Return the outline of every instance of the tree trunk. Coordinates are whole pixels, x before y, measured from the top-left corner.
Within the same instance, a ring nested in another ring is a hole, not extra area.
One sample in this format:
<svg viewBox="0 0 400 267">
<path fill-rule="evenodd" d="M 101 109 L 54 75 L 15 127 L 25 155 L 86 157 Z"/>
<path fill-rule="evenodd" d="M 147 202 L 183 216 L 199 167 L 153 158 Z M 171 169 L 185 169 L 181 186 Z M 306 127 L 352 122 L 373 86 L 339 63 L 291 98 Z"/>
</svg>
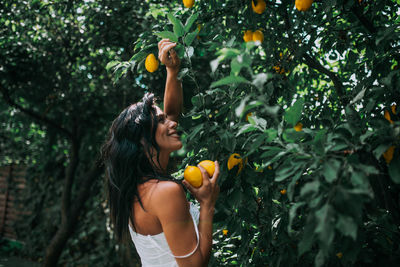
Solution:
<svg viewBox="0 0 400 267">
<path fill-rule="evenodd" d="M 45 258 L 43 266 L 46 267 L 52 267 L 56 266 L 60 256 L 68 240 L 74 233 L 75 227 L 78 221 L 78 217 L 84 209 L 84 206 L 86 202 L 91 195 L 89 191 L 94 181 L 100 176 L 103 171 L 103 165 L 97 159 L 89 171 L 89 172 L 83 175 L 85 178 L 78 194 L 74 199 L 73 203 L 66 206 L 70 207 L 67 212 L 67 215 L 61 224 L 55 235 L 52 239 L 49 245 L 46 249 Z"/>
<path fill-rule="evenodd" d="M 46 267 L 52 267 L 56 266 L 60 256 L 66 244 L 68 239 L 72 233 L 71 229 L 73 229 L 70 225 L 66 224 L 62 224 L 46 249 L 46 252 L 44 261 L 43 266 Z"/>
</svg>

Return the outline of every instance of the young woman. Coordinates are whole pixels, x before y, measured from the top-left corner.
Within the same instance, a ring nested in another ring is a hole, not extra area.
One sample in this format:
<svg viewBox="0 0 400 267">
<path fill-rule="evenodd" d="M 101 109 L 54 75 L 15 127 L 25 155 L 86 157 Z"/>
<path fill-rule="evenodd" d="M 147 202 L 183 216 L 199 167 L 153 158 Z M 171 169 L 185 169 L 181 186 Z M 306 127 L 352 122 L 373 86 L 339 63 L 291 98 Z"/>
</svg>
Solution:
<svg viewBox="0 0 400 267">
<path fill-rule="evenodd" d="M 108 138 L 102 149 L 107 175 L 107 192 L 111 219 L 117 239 L 122 242 L 126 242 L 130 237 L 134 243 L 142 262 L 142 266 L 207 266 L 211 254 L 212 238 L 212 226 L 215 204 L 219 191 L 217 182 L 219 174 L 219 163 L 215 162 L 216 167 L 213 177 L 209 177 L 206 171 L 199 165 L 203 178 L 203 185 L 198 189 L 183 181 L 184 186 L 194 195 L 200 205 L 200 211 L 195 205 L 188 202 L 182 184 L 167 174 L 167 166 L 170 153 L 181 148 L 182 144 L 176 130 L 183 100 L 181 83 L 177 78 L 180 65 L 180 60 L 173 48 L 177 45 L 165 39 L 158 43 L 160 61 L 166 66 L 167 72 L 166 86 L 164 96 L 164 112 L 155 103 L 153 94 L 146 94 L 141 101 L 128 107 L 114 120 L 110 129 Z"/>
</svg>

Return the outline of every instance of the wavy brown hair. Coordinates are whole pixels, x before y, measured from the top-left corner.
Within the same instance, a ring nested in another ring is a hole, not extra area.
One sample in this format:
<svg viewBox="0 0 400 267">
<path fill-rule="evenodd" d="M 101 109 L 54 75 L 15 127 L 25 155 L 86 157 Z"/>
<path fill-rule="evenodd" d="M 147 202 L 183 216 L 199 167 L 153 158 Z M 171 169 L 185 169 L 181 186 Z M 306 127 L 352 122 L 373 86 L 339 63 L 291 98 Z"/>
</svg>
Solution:
<svg viewBox="0 0 400 267">
<path fill-rule="evenodd" d="M 107 200 L 110 210 L 111 226 L 118 241 L 122 243 L 128 242 L 129 232 L 128 224 L 130 219 L 134 229 L 136 231 L 133 218 L 133 204 L 136 196 L 143 210 L 144 208 L 138 193 L 138 185 L 143 183 L 151 179 L 164 180 L 174 180 L 171 176 L 164 173 L 160 166 L 159 159 L 159 154 L 160 150 L 155 138 L 158 122 L 156 114 L 154 95 L 147 92 L 140 102 L 131 105 L 124 109 L 113 122 L 109 130 L 107 139 L 102 148 L 102 158 L 104 162 L 106 170 L 106 185 Z M 157 162 L 154 162 L 150 156 L 153 148 L 157 151 Z"/>
</svg>

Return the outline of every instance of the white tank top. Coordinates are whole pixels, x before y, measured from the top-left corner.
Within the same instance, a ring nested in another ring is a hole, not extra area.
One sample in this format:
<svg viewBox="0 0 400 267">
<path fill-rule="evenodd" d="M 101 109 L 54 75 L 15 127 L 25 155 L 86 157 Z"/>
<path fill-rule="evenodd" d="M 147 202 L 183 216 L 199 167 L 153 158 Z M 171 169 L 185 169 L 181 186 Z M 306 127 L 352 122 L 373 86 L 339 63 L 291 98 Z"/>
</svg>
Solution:
<svg viewBox="0 0 400 267">
<path fill-rule="evenodd" d="M 155 235 L 142 235 L 138 233 L 134 232 L 129 224 L 129 229 L 132 240 L 141 259 L 142 267 L 176 267 L 178 266 L 176 262 L 175 258 L 185 258 L 191 256 L 195 252 L 198 247 L 199 243 L 199 238 L 198 227 L 197 225 L 199 221 L 199 208 L 194 204 L 190 202 L 190 213 L 193 220 L 197 238 L 197 243 L 196 247 L 193 251 L 186 255 L 180 256 L 174 256 L 171 251 L 168 245 L 167 241 L 163 232 L 159 234 Z"/>
</svg>

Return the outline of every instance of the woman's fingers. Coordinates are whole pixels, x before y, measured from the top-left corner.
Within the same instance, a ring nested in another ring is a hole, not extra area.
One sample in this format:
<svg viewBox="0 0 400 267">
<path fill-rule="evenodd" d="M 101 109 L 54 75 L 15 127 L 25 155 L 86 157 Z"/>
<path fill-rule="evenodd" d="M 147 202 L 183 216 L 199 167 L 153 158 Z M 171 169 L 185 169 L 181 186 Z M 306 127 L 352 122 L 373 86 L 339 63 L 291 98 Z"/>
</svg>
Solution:
<svg viewBox="0 0 400 267">
<path fill-rule="evenodd" d="M 195 192 L 195 188 L 192 186 L 191 185 L 191 184 L 184 180 L 182 182 L 184 185 L 189 191 L 193 196 Z"/>
<path fill-rule="evenodd" d="M 203 181 L 203 185 L 207 184 L 208 182 L 209 184 L 209 176 L 207 172 L 202 166 L 198 165 L 199 168 L 201 172 Z"/>
<path fill-rule="evenodd" d="M 161 39 L 163 40 L 159 41 L 158 45 L 158 49 L 161 50 L 163 45 L 167 42 L 171 42 L 170 41 L 169 39 Z"/>
<path fill-rule="evenodd" d="M 212 177 L 210 178 L 211 182 L 216 183 L 217 183 L 220 173 L 220 169 L 219 162 L 217 161 L 214 162 L 215 168 L 214 173 Z"/>
<path fill-rule="evenodd" d="M 159 53 L 159 57 L 162 62 L 166 62 L 164 61 L 168 60 L 168 51 L 172 49 L 172 48 L 176 46 L 176 43 L 171 43 L 172 42 L 168 43 L 165 43 L 167 44 L 163 45 Z"/>
</svg>

